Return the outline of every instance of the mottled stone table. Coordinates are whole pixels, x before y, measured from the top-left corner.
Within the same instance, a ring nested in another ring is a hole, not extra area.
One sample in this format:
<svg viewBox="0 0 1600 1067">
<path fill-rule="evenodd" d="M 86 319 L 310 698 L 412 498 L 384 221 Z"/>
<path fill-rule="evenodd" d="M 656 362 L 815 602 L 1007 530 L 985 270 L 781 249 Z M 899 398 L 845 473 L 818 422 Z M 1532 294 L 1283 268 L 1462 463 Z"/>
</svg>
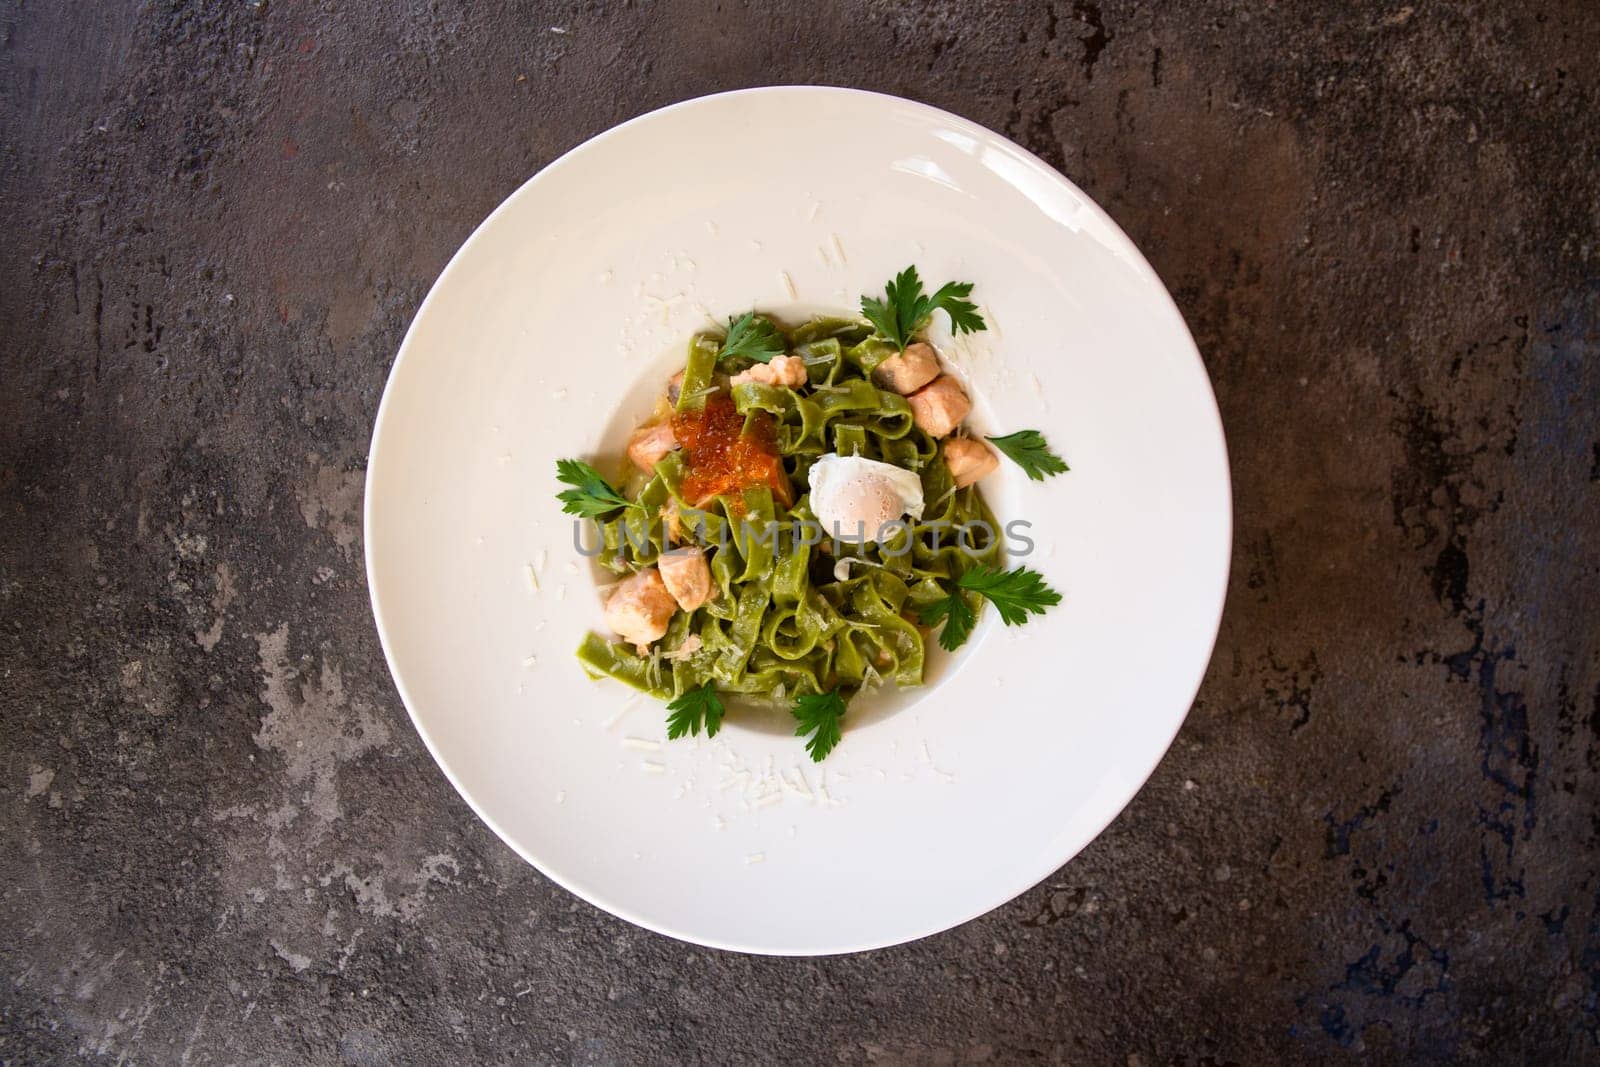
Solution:
<svg viewBox="0 0 1600 1067">
<path fill-rule="evenodd" d="M 541 4 L 282 0 L 66 4 L 11 1 L 0 7 L 0 876 L 0 1061 L 275 1062 L 874 1062 L 1269 1063 L 1302 1058 L 1503 1062 L 1600 1058 L 1600 222 L 1600 24 L 1591 5 L 1104 3 Z M 1214 378 L 1232 449 L 1238 533 L 1229 606 L 1213 666 L 1177 745 L 1127 812 L 1081 856 L 1011 905 L 945 935 L 862 957 L 786 962 L 710 952 L 642 932 L 577 901 L 525 866 L 468 812 L 422 749 L 389 682 L 366 605 L 359 512 L 367 437 L 386 372 L 408 320 L 452 250 L 499 200 L 559 153 L 614 123 L 671 101 L 732 86 L 810 81 L 878 88 L 951 109 L 1020 140 L 1081 184 L 1129 231 L 1173 289 Z"/>
</svg>

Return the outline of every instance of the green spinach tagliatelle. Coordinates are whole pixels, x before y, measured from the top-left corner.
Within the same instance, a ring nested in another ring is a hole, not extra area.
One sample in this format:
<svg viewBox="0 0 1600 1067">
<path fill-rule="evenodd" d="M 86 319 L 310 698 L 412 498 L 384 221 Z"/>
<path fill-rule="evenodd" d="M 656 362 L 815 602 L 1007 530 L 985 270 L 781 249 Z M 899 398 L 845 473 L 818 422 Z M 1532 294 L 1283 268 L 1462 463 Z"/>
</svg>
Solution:
<svg viewBox="0 0 1600 1067">
<path fill-rule="evenodd" d="M 813 319 L 789 333 L 770 323 L 807 365 L 808 383 L 802 390 L 750 382 L 731 387 L 738 412 L 772 416 L 776 443 L 796 492 L 796 504 L 787 508 L 766 488 L 747 489 L 737 502 L 720 497 L 697 509 L 680 495 L 684 466 L 681 452 L 667 453 L 621 514 L 598 522 L 601 565 L 621 575 L 652 564 L 667 549 L 662 513 L 676 509 L 685 541 L 705 548 L 718 595 L 693 612 L 678 612 L 648 657 L 594 633 L 587 634 L 577 655 L 591 671 L 612 676 L 663 700 L 673 700 L 713 682 L 718 691 L 786 702 L 806 694 L 852 693 L 881 679 L 912 687 L 923 682 L 926 639 L 913 620 L 924 608 L 960 594 L 956 582 L 967 567 L 999 565 L 995 520 L 975 487 L 955 488 L 937 440 L 915 426 L 906 398 L 873 385 L 871 370 L 898 350 L 858 320 Z M 826 452 L 859 455 L 913 471 L 921 478 L 925 508 L 916 533 L 899 528 L 885 544 L 834 545 L 835 556 L 797 535 L 796 522 L 814 521 L 805 492 L 811 463 Z M 723 355 L 720 338 L 701 336 L 691 342 L 678 405 L 692 404 L 711 388 L 716 372 L 734 374 L 752 364 L 748 356 Z M 958 545 L 957 528 L 975 522 L 987 523 L 988 543 Z M 833 573 L 839 556 L 861 558 L 841 581 Z"/>
</svg>

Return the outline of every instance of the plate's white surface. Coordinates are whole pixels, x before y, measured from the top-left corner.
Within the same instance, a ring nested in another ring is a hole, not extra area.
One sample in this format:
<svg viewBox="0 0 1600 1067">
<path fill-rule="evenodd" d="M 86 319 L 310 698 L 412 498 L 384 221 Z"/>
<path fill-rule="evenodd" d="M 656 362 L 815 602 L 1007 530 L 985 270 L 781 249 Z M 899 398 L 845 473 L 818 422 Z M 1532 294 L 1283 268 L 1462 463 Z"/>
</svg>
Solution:
<svg viewBox="0 0 1600 1067">
<path fill-rule="evenodd" d="M 1232 533 L 1224 440 L 1209 383 L 1190 336 L 1161 283 L 1127 238 L 1085 195 L 1032 155 L 981 127 L 915 102 L 839 89 L 780 88 L 701 98 L 641 117 L 592 140 L 545 169 L 498 208 L 454 257 L 417 315 L 390 376 L 372 441 L 365 514 L 368 577 L 385 653 L 414 723 L 453 784 L 500 837 L 547 875 L 596 905 L 654 930 L 716 947 L 813 955 L 889 945 L 945 929 L 1007 901 L 1068 861 L 1120 811 L 1156 765 L 1183 720 L 1209 659 L 1223 602 Z M 556 502 L 555 459 L 614 457 L 694 330 L 752 305 L 780 311 L 802 305 L 847 309 L 912 261 L 931 284 L 970 279 L 993 328 L 962 345 L 934 338 L 975 395 L 974 424 L 991 433 L 1038 427 L 1073 466 L 1071 474 L 1031 484 L 1007 461 L 982 487 L 1001 520 L 1029 519 L 1038 550 L 1026 560 L 1066 596 L 1063 605 L 1021 629 L 1003 629 L 991 609 L 960 659 L 902 709 L 857 726 L 824 765 L 810 764 L 797 738 L 730 725 L 715 741 L 664 743 L 663 711 L 614 682 L 587 680 L 571 653 L 600 615 L 593 577 Z"/>
</svg>

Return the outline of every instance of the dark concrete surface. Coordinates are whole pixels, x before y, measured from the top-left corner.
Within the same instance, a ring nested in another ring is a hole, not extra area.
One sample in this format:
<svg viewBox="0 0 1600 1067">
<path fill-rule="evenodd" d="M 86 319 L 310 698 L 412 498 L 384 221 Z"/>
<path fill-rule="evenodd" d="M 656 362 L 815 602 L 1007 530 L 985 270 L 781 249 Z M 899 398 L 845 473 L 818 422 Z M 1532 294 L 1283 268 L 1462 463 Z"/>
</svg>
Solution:
<svg viewBox="0 0 1600 1067">
<path fill-rule="evenodd" d="M 1593 5 L 1098 3 L 537 4 L 280 0 L 71 4 L 4 0 L 0 29 L 0 1061 L 335 1063 L 1048 1062 L 1157 1065 L 1327 1061 L 1596 1062 L 1600 1057 L 1600 140 L 1600 20 Z M 385 374 L 410 316 L 455 247 L 496 203 L 557 154 L 619 121 L 665 103 L 731 86 L 804 81 L 857 85 L 926 100 L 1008 133 L 1052 162 L 1106 206 L 1169 282 L 1205 356 L 1230 434 L 1238 534 L 1229 607 L 1212 668 L 1178 743 L 1128 811 L 1081 856 L 1014 903 L 950 933 L 867 956 L 791 962 L 708 952 L 640 931 L 575 900 L 526 867 L 477 822 L 429 760 L 390 685 L 367 609 L 359 517 L 365 447 Z"/>
</svg>

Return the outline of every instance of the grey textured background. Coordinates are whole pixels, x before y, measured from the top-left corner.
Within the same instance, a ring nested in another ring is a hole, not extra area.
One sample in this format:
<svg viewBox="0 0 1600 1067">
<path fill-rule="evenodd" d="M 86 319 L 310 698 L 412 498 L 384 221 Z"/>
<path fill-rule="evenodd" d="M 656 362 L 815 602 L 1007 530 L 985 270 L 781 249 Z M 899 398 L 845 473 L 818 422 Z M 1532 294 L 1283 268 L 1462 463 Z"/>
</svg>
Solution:
<svg viewBox="0 0 1600 1067">
<path fill-rule="evenodd" d="M 1592 4 L 875 3 L 603 5 L 281 0 L 67 4 L 3 0 L 0 35 L 0 1060 L 161 1062 L 1064 1062 L 1156 1065 L 1325 1059 L 1594 1062 L 1600 1055 L 1600 339 L 1600 21 Z M 1238 533 L 1228 611 L 1211 671 L 1180 740 L 1129 810 L 1079 858 L 1012 904 L 948 934 L 869 956 L 794 962 L 712 953 L 629 928 L 548 884 L 480 826 L 430 762 L 390 686 L 369 617 L 359 549 L 363 453 L 386 370 L 410 316 L 452 251 L 495 203 L 567 147 L 651 107 L 730 86 L 811 81 L 882 89 L 946 107 L 1019 139 L 1083 186 L 1128 230 L 1175 292 L 1214 378 L 1233 453 Z"/>
</svg>

